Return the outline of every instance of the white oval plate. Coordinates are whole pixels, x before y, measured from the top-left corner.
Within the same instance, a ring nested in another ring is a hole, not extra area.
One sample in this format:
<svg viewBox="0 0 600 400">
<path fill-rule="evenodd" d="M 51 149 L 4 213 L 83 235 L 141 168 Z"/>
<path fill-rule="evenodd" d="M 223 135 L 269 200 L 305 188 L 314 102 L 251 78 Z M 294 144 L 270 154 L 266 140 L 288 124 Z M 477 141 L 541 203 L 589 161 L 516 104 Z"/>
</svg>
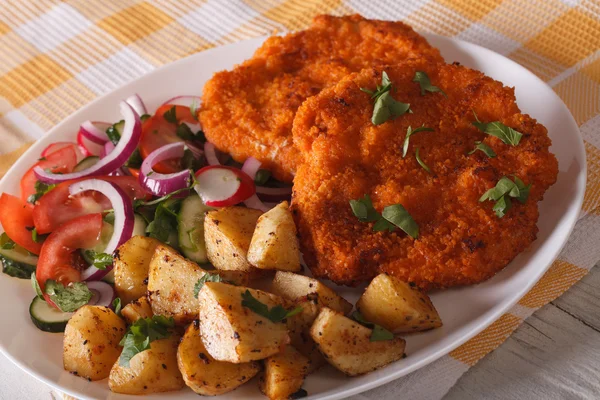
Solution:
<svg viewBox="0 0 600 400">
<path fill-rule="evenodd" d="M 329 367 L 309 376 L 304 386 L 313 399 L 340 399 L 379 386 L 416 370 L 446 354 L 483 330 L 510 308 L 534 285 L 552 263 L 565 243 L 578 217 L 584 194 L 586 177 L 585 150 L 576 123 L 566 107 L 552 89 L 526 69 L 504 57 L 482 47 L 455 39 L 426 35 L 431 43 L 439 48 L 448 62 L 457 61 L 466 66 L 478 69 L 509 86 L 515 86 L 519 107 L 537 119 L 548 128 L 553 144 L 551 150 L 558 158 L 560 170 L 557 183 L 546 193 L 545 200 L 540 204 L 539 235 L 533 245 L 493 279 L 479 285 L 433 293 L 432 299 L 444 322 L 443 328 L 407 337 L 407 357 L 385 368 L 357 378 L 346 378 Z M 0 183 L 0 192 L 18 193 L 18 184 L 21 177 L 48 144 L 57 141 L 74 140 L 79 124 L 87 119 L 112 121 L 118 119 L 118 101 L 138 92 L 151 110 L 173 96 L 187 94 L 200 94 L 204 83 L 217 71 L 230 68 L 248 58 L 265 38 L 257 38 L 205 51 L 159 69 L 92 102 L 59 124 L 29 149 L 15 164 Z M 29 282 L 0 275 L 0 309 L 4 328 L 0 330 L 0 349 L 12 361 L 33 376 L 66 393 L 79 398 L 125 399 L 131 397 L 110 393 L 106 380 L 92 383 L 62 371 L 62 334 L 41 333 L 29 320 L 28 307 L 34 295 Z M 231 399 L 263 398 L 256 388 L 256 381 L 220 398 Z M 154 399 L 198 399 L 190 389 L 180 391 L 150 395 Z M 339 291 L 351 301 L 357 300 L 357 291 L 341 287 Z"/>
</svg>

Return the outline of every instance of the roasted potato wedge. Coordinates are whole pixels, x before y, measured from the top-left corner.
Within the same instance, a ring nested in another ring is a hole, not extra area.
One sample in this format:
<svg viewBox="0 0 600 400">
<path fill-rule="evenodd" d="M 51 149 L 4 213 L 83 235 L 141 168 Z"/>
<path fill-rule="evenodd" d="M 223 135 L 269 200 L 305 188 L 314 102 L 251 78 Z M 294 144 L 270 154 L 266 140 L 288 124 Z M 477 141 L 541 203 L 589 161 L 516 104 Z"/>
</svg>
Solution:
<svg viewBox="0 0 600 400">
<path fill-rule="evenodd" d="M 64 369 L 76 375 L 95 381 L 108 377 L 112 366 L 118 358 L 122 349 L 119 343 L 126 331 L 126 323 L 107 307 L 97 306 L 84 306 L 79 308 L 67 323 L 63 340 L 63 361 Z"/>
<path fill-rule="evenodd" d="M 121 311 L 122 317 L 126 320 L 128 324 L 132 324 L 136 321 L 141 318 L 150 318 L 154 315 L 152 311 L 151 305 L 146 296 L 143 296 L 125 306 Z"/>
<path fill-rule="evenodd" d="M 272 400 L 287 400 L 293 394 L 299 391 L 309 370 L 310 361 L 291 346 L 286 346 L 282 352 L 269 357 L 264 361 L 265 369 L 264 374 L 261 378 L 259 383 L 261 391 Z"/>
<path fill-rule="evenodd" d="M 322 305 L 343 313 L 348 314 L 353 308 L 352 304 L 340 296 L 332 289 L 323 284 L 319 280 L 302 275 L 284 271 L 278 271 L 275 275 L 272 286 L 273 293 L 288 299 L 295 301 L 311 294 L 316 293 Z"/>
<path fill-rule="evenodd" d="M 275 295 L 263 291 L 216 282 L 206 282 L 199 293 L 200 309 L 199 315 L 201 338 L 209 354 L 217 360 L 235 363 L 243 363 L 263 359 L 279 352 L 283 346 L 289 343 L 289 337 L 285 323 L 275 323 L 247 308 L 242 305 L 242 294 L 248 290 L 253 297 L 270 308 L 284 304 L 285 300 Z"/>
<path fill-rule="evenodd" d="M 433 329 L 442 326 L 442 320 L 427 294 L 395 277 L 385 274 L 381 274 L 373 279 L 357 303 L 357 308 L 368 321 L 375 323 L 395 333 L 415 332 Z"/>
<path fill-rule="evenodd" d="M 403 357 L 406 342 L 401 337 L 390 340 L 370 342 L 372 330 L 329 308 L 324 307 L 319 313 L 311 329 L 311 336 L 329 363 L 347 375 L 354 376 L 366 373 L 382 367 Z"/>
<path fill-rule="evenodd" d="M 260 370 L 260 365 L 258 361 L 236 364 L 215 360 L 206 350 L 200 336 L 200 330 L 198 321 L 194 321 L 187 329 L 178 347 L 177 358 L 180 371 L 187 386 L 199 395 L 211 396 L 223 394 L 232 391 L 254 377 Z"/>
<path fill-rule="evenodd" d="M 261 211 L 243 207 L 225 207 L 220 209 L 207 212 L 204 223 L 207 254 L 209 260 L 217 269 L 224 270 L 249 271 L 254 269 L 247 260 L 247 254 L 256 225 L 258 219 L 262 213 Z"/>
<path fill-rule="evenodd" d="M 318 347 L 310 335 L 310 330 L 314 321 L 320 312 L 321 306 L 318 299 L 318 295 L 312 294 L 305 299 L 298 301 L 295 305 L 303 308 L 301 312 L 287 319 L 286 322 L 290 337 L 290 344 L 304 356 L 310 360 L 310 365 L 307 373 L 312 373 L 326 363 L 324 358 L 318 349 Z"/>
<path fill-rule="evenodd" d="M 121 366 L 118 360 L 114 364 L 110 372 L 109 379 L 109 386 L 112 392 L 127 394 L 145 394 L 179 390 L 185 386 L 182 376 L 178 368 L 177 361 L 177 349 L 179 342 L 180 336 L 173 333 L 170 337 L 163 339 L 156 340 L 150 343 L 150 349 L 141 352 L 135 355 L 130 361 L 129 367 Z"/>
<path fill-rule="evenodd" d="M 150 262 L 148 280 L 148 297 L 154 314 L 173 317 L 177 324 L 186 324 L 197 318 L 200 303 L 195 295 L 195 285 L 207 272 L 195 263 L 186 259 L 170 247 L 164 245 L 160 245 L 155 248 L 155 252 Z M 244 273 L 237 271 L 211 271 L 222 276 L 225 280 L 238 284 L 246 284 L 247 280 Z"/>
<path fill-rule="evenodd" d="M 114 264 L 114 272 L 115 288 L 117 295 L 121 300 L 123 305 L 127 304 L 138 299 L 146 294 L 149 265 L 154 253 L 155 248 L 162 243 L 157 240 L 149 237 L 139 236 L 134 236 L 119 247 L 115 253 Z"/>
<path fill-rule="evenodd" d="M 296 272 L 301 270 L 299 246 L 296 227 L 287 201 L 284 201 L 259 217 L 251 241 L 247 256 L 248 262 L 255 267 L 260 269 L 289 271 Z"/>
</svg>

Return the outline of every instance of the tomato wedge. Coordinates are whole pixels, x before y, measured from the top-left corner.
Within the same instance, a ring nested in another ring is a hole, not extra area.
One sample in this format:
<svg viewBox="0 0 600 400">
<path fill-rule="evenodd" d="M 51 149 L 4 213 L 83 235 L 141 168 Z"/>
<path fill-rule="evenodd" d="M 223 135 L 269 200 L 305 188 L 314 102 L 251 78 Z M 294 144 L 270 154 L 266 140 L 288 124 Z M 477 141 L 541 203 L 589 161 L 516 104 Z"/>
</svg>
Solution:
<svg viewBox="0 0 600 400">
<path fill-rule="evenodd" d="M 79 216 L 97 213 L 101 213 L 112 207 L 110 201 L 103 195 L 98 192 L 88 191 L 72 197 L 69 193 L 69 186 L 74 183 L 89 178 L 83 178 L 62 183 L 41 197 L 38 201 L 33 211 L 33 223 L 38 233 L 43 234 L 53 232 L 63 224 Z M 114 183 L 124 190 L 131 199 L 142 199 L 151 197 L 142 189 L 137 178 L 130 176 L 105 176 L 93 178 L 103 180 Z"/>
<path fill-rule="evenodd" d="M 72 147 L 76 153 L 78 161 L 80 161 L 84 158 L 82 153 L 81 153 L 77 144 L 72 142 L 57 142 L 51 144 L 44 149 L 41 154 L 41 157 L 47 157 L 51 154 L 57 151 L 67 147 Z"/>
<path fill-rule="evenodd" d="M 103 225 L 103 218 L 101 214 L 91 214 L 78 217 L 66 223 L 47 237 L 41 250 L 36 270 L 36 278 L 43 292 L 47 281 L 51 279 L 61 283 L 66 286 L 70 283 L 80 281 L 82 265 L 81 256 L 76 250 L 83 248 L 90 248 L 97 244 Z M 56 307 L 45 293 L 44 297 L 49 304 Z"/>
<path fill-rule="evenodd" d="M 35 185 L 37 179 L 33 170 L 36 166 L 40 166 L 43 169 L 48 169 L 54 173 L 67 173 L 72 172 L 73 168 L 77 165 L 77 154 L 74 147 L 70 146 L 60 149 L 47 155 L 35 164 L 25 173 L 20 182 L 21 194 L 21 199 L 26 202 L 30 195 L 36 194 Z"/>
<path fill-rule="evenodd" d="M 0 222 L 6 233 L 13 241 L 30 252 L 35 254 L 39 254 L 43 244 L 33 241 L 31 230 L 28 230 L 27 227 L 31 229 L 34 227 L 33 217 L 32 216 L 33 206 L 15 196 L 5 193 L 0 196 Z"/>
</svg>

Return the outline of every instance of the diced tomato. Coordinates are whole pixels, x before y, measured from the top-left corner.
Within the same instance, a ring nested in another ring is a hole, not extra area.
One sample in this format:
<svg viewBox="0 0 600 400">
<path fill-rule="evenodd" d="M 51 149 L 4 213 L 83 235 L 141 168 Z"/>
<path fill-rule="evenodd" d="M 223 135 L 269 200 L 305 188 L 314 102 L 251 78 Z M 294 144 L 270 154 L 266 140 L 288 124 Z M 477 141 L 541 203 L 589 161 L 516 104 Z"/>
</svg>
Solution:
<svg viewBox="0 0 600 400">
<path fill-rule="evenodd" d="M 33 208 L 31 204 L 23 201 L 17 197 L 4 192 L 0 197 L 0 222 L 9 238 L 22 247 L 35 254 L 39 254 L 42 244 L 38 243 L 33 240 L 31 231 L 34 226 L 32 214 Z"/>
<path fill-rule="evenodd" d="M 41 154 L 41 157 L 46 157 L 55 152 L 62 149 L 67 147 L 71 147 L 76 151 L 77 157 L 78 162 L 82 160 L 84 157 L 79 148 L 77 144 L 72 142 L 57 142 L 51 144 L 44 149 Z"/>
<path fill-rule="evenodd" d="M 69 186 L 74 183 L 89 178 L 83 178 L 75 180 L 62 183 L 41 197 L 38 201 L 33 211 L 33 222 L 38 233 L 44 234 L 53 232 L 63 224 L 79 216 L 97 213 L 101 213 L 112 207 L 110 201 L 103 195 L 98 192 L 92 191 L 87 191 L 75 196 L 69 196 Z M 130 176 L 105 176 L 93 178 L 103 180 L 114 183 L 120 187 L 132 200 L 148 198 L 150 196 L 142 189 L 137 178 Z"/>
<path fill-rule="evenodd" d="M 130 174 L 137 179 L 139 178 L 140 170 L 135 168 L 127 168 Z"/>
<path fill-rule="evenodd" d="M 58 150 L 46 156 L 31 167 L 24 175 L 21 180 L 20 186 L 21 190 L 21 199 L 26 202 L 30 195 L 36 194 L 35 185 L 37 179 L 33 170 L 36 166 L 40 166 L 43 169 L 48 169 L 54 173 L 67 173 L 72 172 L 73 168 L 77 165 L 77 154 L 73 147 L 69 146 Z"/>
<path fill-rule="evenodd" d="M 36 269 L 36 277 L 43 293 L 47 281 L 51 279 L 61 283 L 66 286 L 70 283 L 80 281 L 82 265 L 80 253 L 75 251 L 81 248 L 90 248 L 96 245 L 99 239 L 103 224 L 102 214 L 91 214 L 72 219 L 50 234 L 46 239 L 39 255 L 39 260 Z M 48 295 L 44 295 L 47 302 L 56 308 L 54 303 L 50 300 Z"/>
</svg>

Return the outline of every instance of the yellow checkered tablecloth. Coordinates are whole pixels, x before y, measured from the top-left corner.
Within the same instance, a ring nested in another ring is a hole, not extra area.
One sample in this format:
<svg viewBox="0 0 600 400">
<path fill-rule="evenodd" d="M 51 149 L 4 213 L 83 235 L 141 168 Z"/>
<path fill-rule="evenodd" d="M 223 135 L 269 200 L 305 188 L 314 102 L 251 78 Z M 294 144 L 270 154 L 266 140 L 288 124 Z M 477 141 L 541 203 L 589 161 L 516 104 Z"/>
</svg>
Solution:
<svg viewBox="0 0 600 400">
<path fill-rule="evenodd" d="M 106 1 L 100 0 L 0 0 L 0 178 L 28 147 L 47 130 L 91 100 L 159 66 L 208 48 L 278 31 L 302 29 L 308 25 L 314 15 L 322 13 L 343 14 L 358 12 L 369 18 L 403 20 L 419 31 L 455 37 L 479 44 L 505 55 L 528 68 L 553 87 L 573 113 L 585 142 L 588 165 L 588 184 L 581 217 L 566 247 L 546 275 L 517 305 L 474 339 L 427 367 L 360 398 L 395 398 L 399 392 L 409 398 L 441 398 L 468 368 L 498 346 L 534 311 L 557 297 L 585 275 L 600 258 L 600 62 L 600 0 L 403 0 L 169 0 L 147 1 L 125 0 Z"/>
</svg>

